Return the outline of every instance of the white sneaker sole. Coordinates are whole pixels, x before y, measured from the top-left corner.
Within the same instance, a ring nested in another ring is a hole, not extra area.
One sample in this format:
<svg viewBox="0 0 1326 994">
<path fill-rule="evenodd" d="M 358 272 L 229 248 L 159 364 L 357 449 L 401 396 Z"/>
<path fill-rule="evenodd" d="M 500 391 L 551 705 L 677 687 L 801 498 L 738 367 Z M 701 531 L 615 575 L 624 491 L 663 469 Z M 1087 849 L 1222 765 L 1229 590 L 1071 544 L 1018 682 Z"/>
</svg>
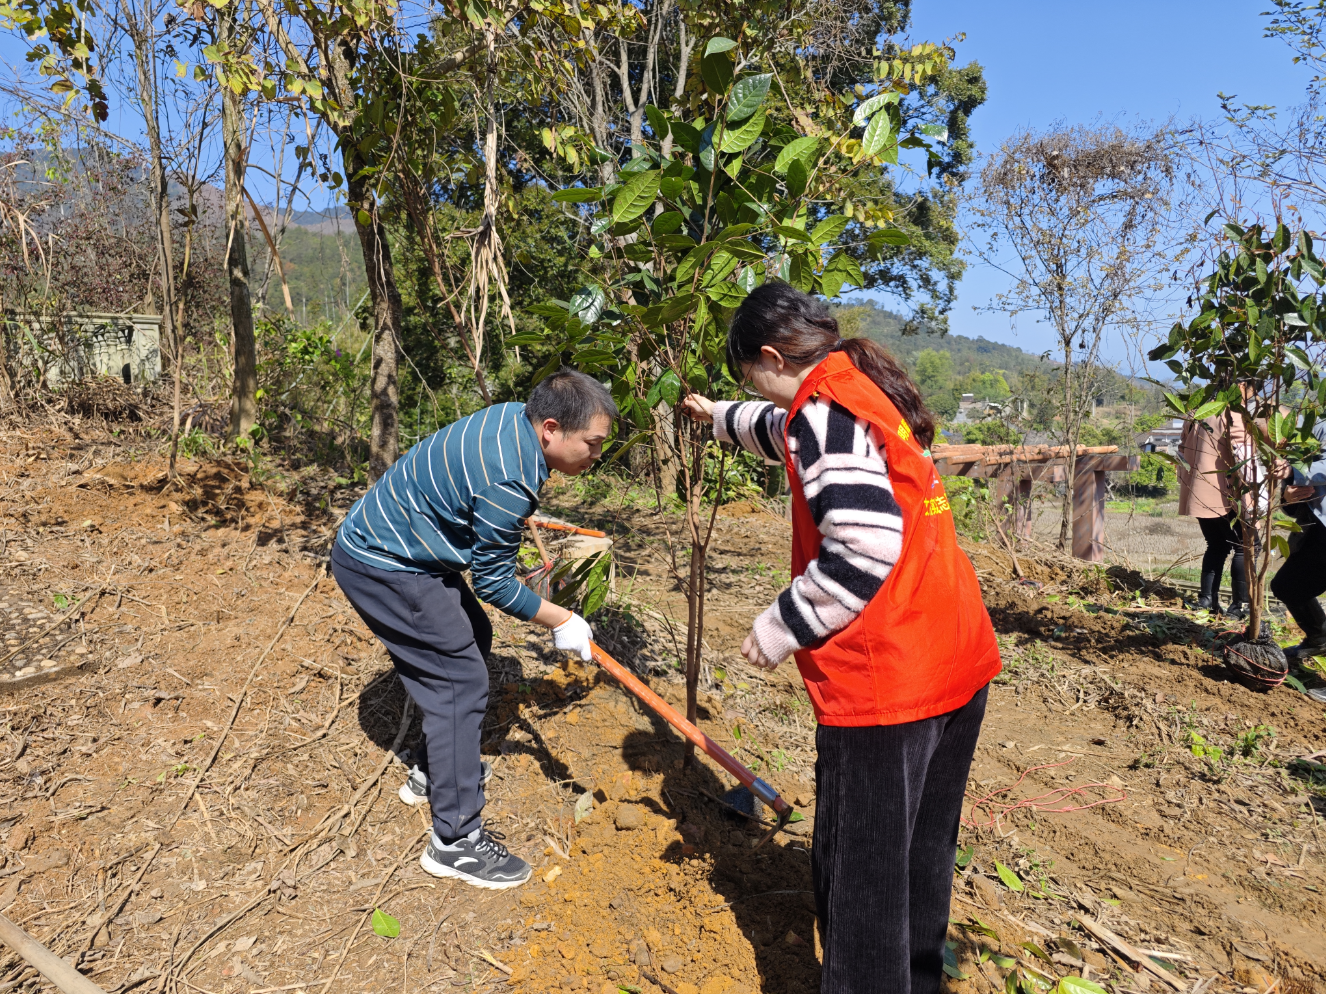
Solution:
<svg viewBox="0 0 1326 994">
<path fill-rule="evenodd" d="M 519 880 L 507 881 L 486 881 L 431 859 L 426 848 L 420 859 L 421 868 L 431 875 L 441 878 L 452 878 L 482 889 L 496 890 L 511 889 L 526 883 L 532 877 L 532 870 Z"/>
<path fill-rule="evenodd" d="M 398 795 L 399 799 L 404 803 L 412 807 L 418 806 L 427 802 L 427 796 L 415 794 L 409 787 L 408 782 L 399 788 Z"/>
</svg>

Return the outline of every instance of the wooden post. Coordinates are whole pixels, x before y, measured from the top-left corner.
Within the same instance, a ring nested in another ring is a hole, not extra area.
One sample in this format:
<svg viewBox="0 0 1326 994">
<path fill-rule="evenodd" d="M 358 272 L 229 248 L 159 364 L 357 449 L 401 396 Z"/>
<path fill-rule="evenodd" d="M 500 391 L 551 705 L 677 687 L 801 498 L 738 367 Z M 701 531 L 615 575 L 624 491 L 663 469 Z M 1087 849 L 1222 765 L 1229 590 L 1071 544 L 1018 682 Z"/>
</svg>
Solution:
<svg viewBox="0 0 1326 994">
<path fill-rule="evenodd" d="M 1018 494 L 1018 508 L 1011 523 L 1019 536 L 1030 536 L 1032 524 L 1030 502 L 1025 500 L 1035 479 L 1058 484 L 1066 481 L 1066 447 L 1044 446 L 1023 447 L 964 445 L 955 446 L 937 445 L 931 450 L 935 465 L 940 476 L 958 476 L 996 480 L 995 493 L 1003 498 Z M 1104 560 L 1105 481 L 1107 472 L 1134 471 L 1139 464 L 1139 456 L 1119 454 L 1114 446 L 1078 447 L 1075 469 L 1076 478 L 1073 497 L 1073 556 L 1097 563 Z"/>
<path fill-rule="evenodd" d="M 1094 562 L 1104 561 L 1105 472 L 1087 467 L 1077 469 L 1073 495 L 1072 552 L 1074 557 Z"/>
<path fill-rule="evenodd" d="M 1032 538 L 1034 519 L 1034 512 L 1031 502 L 1033 480 L 1029 476 L 1018 479 L 1017 501 L 1015 523 L 1015 533 L 1018 537 L 1026 539 Z"/>
</svg>

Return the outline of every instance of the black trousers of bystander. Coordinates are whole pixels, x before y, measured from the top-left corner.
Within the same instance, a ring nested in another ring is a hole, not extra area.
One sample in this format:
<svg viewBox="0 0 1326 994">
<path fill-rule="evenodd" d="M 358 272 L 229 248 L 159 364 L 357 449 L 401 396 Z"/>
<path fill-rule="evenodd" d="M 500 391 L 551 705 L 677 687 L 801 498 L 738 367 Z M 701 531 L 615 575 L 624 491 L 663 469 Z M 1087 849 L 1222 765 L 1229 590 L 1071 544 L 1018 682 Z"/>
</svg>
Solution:
<svg viewBox="0 0 1326 994">
<path fill-rule="evenodd" d="M 1294 539 L 1290 556 L 1285 560 L 1272 580 L 1270 586 L 1272 594 L 1286 605 L 1311 644 L 1326 644 L 1326 614 L 1317 598 L 1326 592 L 1326 527 L 1313 515 Z"/>
<path fill-rule="evenodd" d="M 986 706 L 988 687 L 982 689 L 963 707 L 942 715 L 898 725 L 858 727 L 819 726 L 817 733 L 817 806 L 812 859 L 813 878 L 823 947 L 821 994 L 936 994 L 940 989 L 959 821 L 969 771 Z"/>
<path fill-rule="evenodd" d="M 1207 547 L 1203 556 L 1201 570 L 1201 592 L 1203 597 L 1209 597 L 1210 603 L 1203 606 L 1214 608 L 1218 605 L 1218 594 L 1226 560 L 1233 556 L 1230 564 L 1232 605 L 1247 605 L 1249 600 L 1242 535 L 1242 524 L 1232 512 L 1221 518 L 1198 518 L 1198 523 Z M 1255 544 L 1259 548 L 1259 539 L 1254 537 Z"/>
</svg>

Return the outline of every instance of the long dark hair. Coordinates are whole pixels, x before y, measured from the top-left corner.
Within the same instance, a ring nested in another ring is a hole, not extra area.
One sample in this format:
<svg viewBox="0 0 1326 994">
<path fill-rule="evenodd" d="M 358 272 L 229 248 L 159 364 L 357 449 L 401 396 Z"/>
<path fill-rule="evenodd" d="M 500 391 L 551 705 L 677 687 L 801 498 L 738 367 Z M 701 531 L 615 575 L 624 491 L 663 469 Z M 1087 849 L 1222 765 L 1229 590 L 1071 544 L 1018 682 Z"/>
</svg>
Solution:
<svg viewBox="0 0 1326 994">
<path fill-rule="evenodd" d="M 841 338 L 836 320 L 823 302 L 784 283 L 771 281 L 753 289 L 737 309 L 730 326 L 727 341 L 727 365 L 735 379 L 742 379 L 741 365 L 758 361 L 763 346 L 775 348 L 788 362 L 798 366 L 814 366 L 835 350 L 845 352 L 857 369 L 870 378 L 900 411 L 923 448 L 929 448 L 935 436 L 935 419 L 925 406 L 918 390 L 901 364 L 879 344 L 867 338 Z"/>
</svg>

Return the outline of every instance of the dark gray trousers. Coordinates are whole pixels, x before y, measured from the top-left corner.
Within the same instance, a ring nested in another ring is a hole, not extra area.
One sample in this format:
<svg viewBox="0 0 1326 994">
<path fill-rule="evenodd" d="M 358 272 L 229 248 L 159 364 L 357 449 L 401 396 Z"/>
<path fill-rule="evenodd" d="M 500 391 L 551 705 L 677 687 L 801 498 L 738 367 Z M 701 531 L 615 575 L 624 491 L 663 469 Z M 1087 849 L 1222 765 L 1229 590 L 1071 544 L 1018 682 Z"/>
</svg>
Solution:
<svg viewBox="0 0 1326 994">
<path fill-rule="evenodd" d="M 857 727 L 817 727 L 817 805 L 812 854 L 812 872 L 823 947 L 821 994 L 939 994 L 960 815 L 969 771 L 986 706 L 988 686 L 961 708 L 942 715 L 898 725 Z"/>
<path fill-rule="evenodd" d="M 417 765 L 427 774 L 434 832 L 446 841 L 468 834 L 480 825 L 485 799 L 481 785 L 481 726 L 488 704 L 489 678 L 485 660 L 492 644 L 492 627 L 479 602 L 460 574 L 433 575 L 380 569 L 359 562 L 334 543 L 332 557 L 333 574 L 348 600 L 390 654 L 400 679 L 422 714 L 424 746 Z"/>
</svg>

